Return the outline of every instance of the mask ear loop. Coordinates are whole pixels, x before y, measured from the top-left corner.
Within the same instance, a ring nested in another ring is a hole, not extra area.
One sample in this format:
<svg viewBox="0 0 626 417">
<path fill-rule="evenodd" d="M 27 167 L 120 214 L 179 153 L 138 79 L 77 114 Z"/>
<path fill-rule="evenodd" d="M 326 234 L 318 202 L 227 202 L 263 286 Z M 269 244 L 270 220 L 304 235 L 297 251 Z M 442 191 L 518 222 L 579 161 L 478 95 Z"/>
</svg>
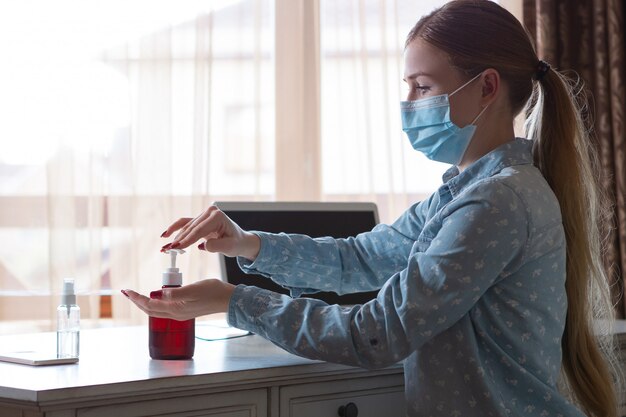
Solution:
<svg viewBox="0 0 626 417">
<path fill-rule="evenodd" d="M 482 72 L 480 72 L 480 73 L 459 87 L 447 96 L 449 96 L 450 97 L 455 94 L 462 89 L 468 85 L 479 77 L 484 73 Z"/>
<path fill-rule="evenodd" d="M 488 108 L 490 104 L 489 104 L 485 106 L 475 118 L 470 124 L 471 125 L 475 125 L 475 123 L 487 109 Z"/>
<path fill-rule="evenodd" d="M 481 72 L 471 79 L 459 87 L 454 91 L 448 95 L 449 97 L 453 95 L 475 80 L 483 74 L 483 72 Z M 479 119 L 489 106 L 489 105 L 485 106 L 470 124 L 471 125 L 475 125 L 475 122 Z"/>
</svg>

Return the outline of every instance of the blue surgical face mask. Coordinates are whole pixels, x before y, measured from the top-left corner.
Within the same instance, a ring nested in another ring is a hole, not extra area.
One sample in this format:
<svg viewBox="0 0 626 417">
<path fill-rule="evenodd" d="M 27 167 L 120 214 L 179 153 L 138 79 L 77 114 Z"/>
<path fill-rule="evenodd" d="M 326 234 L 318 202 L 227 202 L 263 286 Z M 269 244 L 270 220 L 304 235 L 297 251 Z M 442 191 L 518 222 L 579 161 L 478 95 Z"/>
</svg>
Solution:
<svg viewBox="0 0 626 417">
<path fill-rule="evenodd" d="M 479 77 L 483 73 L 480 73 L 451 93 L 426 98 L 412 101 L 401 101 L 402 126 L 414 149 L 423 153 L 431 160 L 452 164 L 459 164 L 469 144 L 476 129 L 475 123 L 488 106 L 485 106 L 475 119 L 465 127 L 461 128 L 451 122 L 449 98 Z"/>
</svg>

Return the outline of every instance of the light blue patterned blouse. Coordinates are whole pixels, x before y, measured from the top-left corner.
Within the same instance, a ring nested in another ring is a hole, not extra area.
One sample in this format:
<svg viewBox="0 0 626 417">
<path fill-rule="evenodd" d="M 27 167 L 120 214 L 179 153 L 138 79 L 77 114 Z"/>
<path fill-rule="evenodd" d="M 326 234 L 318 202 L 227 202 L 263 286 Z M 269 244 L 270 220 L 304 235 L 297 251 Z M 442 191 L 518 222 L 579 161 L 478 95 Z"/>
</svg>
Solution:
<svg viewBox="0 0 626 417">
<path fill-rule="evenodd" d="M 303 235 L 258 233 L 261 239 L 260 253 L 253 263 L 240 257 L 239 264 L 245 271 L 263 274 L 298 295 L 318 289 L 342 294 L 380 289 L 377 298 L 364 305 L 343 307 L 308 298 L 292 298 L 254 287 L 237 286 L 229 304 L 228 320 L 231 325 L 257 333 L 288 351 L 309 358 L 375 369 L 404 361 L 407 416 L 582 416 L 581 412 L 565 400 L 556 387 L 561 361 L 561 343 L 567 304 L 565 290 L 565 241 L 558 201 L 537 168 L 532 165 L 531 141 L 518 138 L 490 152 L 461 173 L 454 166 L 443 175 L 444 183 L 430 198 L 411 207 L 392 225 L 379 225 L 371 231 L 350 239 L 312 238 Z"/>
</svg>

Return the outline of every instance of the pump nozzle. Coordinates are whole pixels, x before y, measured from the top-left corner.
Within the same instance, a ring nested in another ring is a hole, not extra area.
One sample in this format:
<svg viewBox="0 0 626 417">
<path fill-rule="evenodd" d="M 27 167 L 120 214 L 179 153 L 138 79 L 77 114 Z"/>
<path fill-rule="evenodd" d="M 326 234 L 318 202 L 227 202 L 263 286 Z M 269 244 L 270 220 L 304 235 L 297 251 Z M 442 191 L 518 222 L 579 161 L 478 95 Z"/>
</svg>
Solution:
<svg viewBox="0 0 626 417">
<path fill-rule="evenodd" d="M 170 249 L 166 251 L 165 252 L 165 253 L 170 255 L 170 268 L 175 270 L 176 266 L 176 258 L 177 254 L 181 254 L 185 253 L 185 251 L 181 249 Z"/>
<path fill-rule="evenodd" d="M 170 268 L 168 268 L 163 272 L 162 279 L 162 284 L 165 286 L 182 286 L 182 275 L 176 267 L 176 256 L 179 254 L 185 253 L 185 251 L 181 249 L 170 249 L 164 252 L 170 255 Z"/>
</svg>

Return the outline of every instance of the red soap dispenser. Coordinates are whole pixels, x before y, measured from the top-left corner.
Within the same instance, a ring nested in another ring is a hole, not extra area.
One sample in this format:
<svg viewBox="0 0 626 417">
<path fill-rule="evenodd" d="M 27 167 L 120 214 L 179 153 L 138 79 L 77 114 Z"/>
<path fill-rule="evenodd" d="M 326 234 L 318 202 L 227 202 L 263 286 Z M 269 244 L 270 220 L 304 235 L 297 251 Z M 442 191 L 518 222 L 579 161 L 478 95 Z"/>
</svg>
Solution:
<svg viewBox="0 0 626 417">
<path fill-rule="evenodd" d="M 151 358 L 156 359 L 168 360 L 173 359 L 191 359 L 194 353 L 195 345 L 195 319 L 183 321 L 178 321 L 173 319 L 149 317 L 149 350 Z M 176 258 L 177 254 L 181 254 L 185 251 L 178 249 L 171 249 L 166 252 L 170 255 L 171 263 L 170 267 L 163 272 L 162 277 L 162 288 L 174 288 L 182 286 L 182 275 L 176 267 Z M 160 299 L 162 295 L 162 291 L 152 291 L 149 298 Z"/>
</svg>

